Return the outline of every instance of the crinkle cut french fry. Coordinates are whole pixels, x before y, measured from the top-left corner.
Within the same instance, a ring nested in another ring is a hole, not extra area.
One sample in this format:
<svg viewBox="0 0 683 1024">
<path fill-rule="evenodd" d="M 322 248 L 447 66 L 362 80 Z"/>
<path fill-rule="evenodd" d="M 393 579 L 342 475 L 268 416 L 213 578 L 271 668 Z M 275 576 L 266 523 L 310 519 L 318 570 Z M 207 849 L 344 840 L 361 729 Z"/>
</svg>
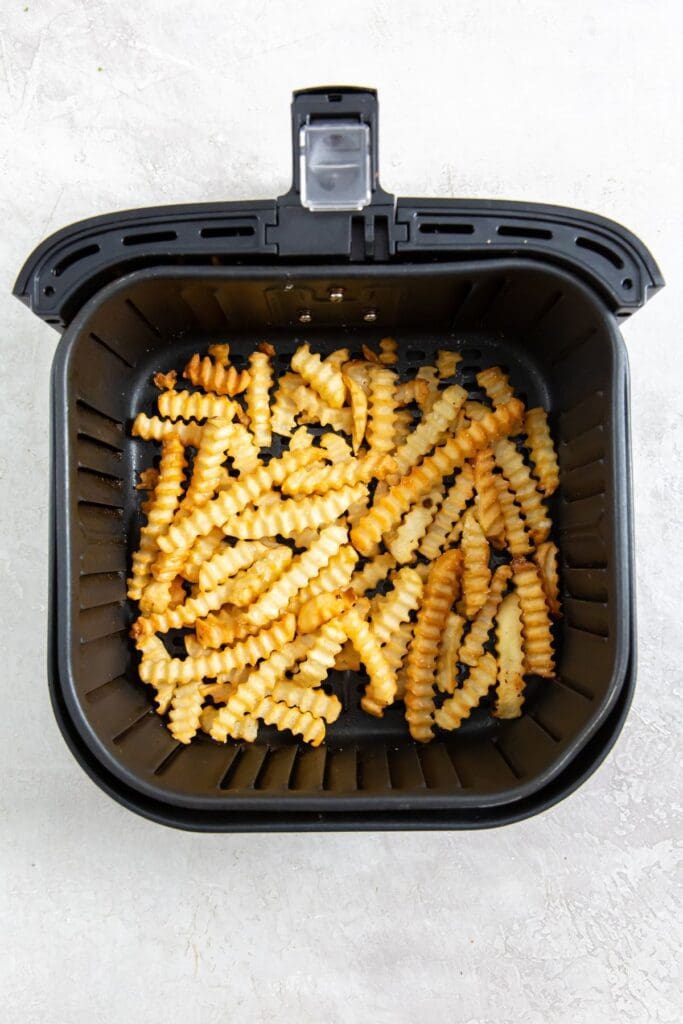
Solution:
<svg viewBox="0 0 683 1024">
<path fill-rule="evenodd" d="M 357 484 L 352 486 L 348 485 L 321 495 L 287 499 L 256 509 L 247 509 L 229 518 L 223 523 L 222 528 L 227 535 L 247 539 L 255 539 L 278 535 L 288 539 L 306 528 L 314 528 L 336 522 L 352 503 L 360 498 L 363 493 L 364 484 Z"/>
<path fill-rule="evenodd" d="M 478 663 L 484 652 L 484 646 L 487 640 L 504 593 L 512 574 L 511 566 L 506 564 L 498 567 L 493 575 L 487 597 L 485 602 L 478 612 L 465 639 L 460 648 L 458 656 L 459 661 L 473 667 Z"/>
<path fill-rule="evenodd" d="M 322 569 L 328 564 L 330 560 L 348 540 L 347 528 L 336 525 L 331 525 L 322 530 L 318 541 L 307 550 L 296 556 L 284 574 L 246 610 L 245 615 L 249 622 L 256 624 L 262 624 L 272 620 L 286 608 L 291 598 L 300 590 Z"/>
<path fill-rule="evenodd" d="M 250 432 L 240 423 L 234 423 L 228 443 L 228 454 L 231 458 L 233 470 L 241 477 L 254 471 L 262 465 L 259 454 L 259 450 Z"/>
<path fill-rule="evenodd" d="M 300 664 L 292 682 L 297 686 L 316 687 L 326 678 L 347 639 L 347 634 L 341 618 L 330 620 L 322 625 L 312 636 L 314 641 Z"/>
<path fill-rule="evenodd" d="M 452 696 L 448 698 L 434 716 L 437 725 L 446 730 L 452 730 L 457 729 L 465 718 L 469 717 L 472 709 L 477 706 L 496 681 L 496 659 L 488 652 L 470 672 L 460 689 L 456 689 Z"/>
<path fill-rule="evenodd" d="M 287 680 L 276 683 L 271 694 L 273 701 L 285 703 L 289 707 L 295 707 L 301 712 L 310 714 L 315 718 L 321 718 L 329 724 L 334 723 L 338 718 L 342 709 L 342 705 L 336 696 L 328 696 L 323 690 L 307 687 L 297 686 Z"/>
<path fill-rule="evenodd" d="M 464 617 L 450 611 L 447 621 L 438 655 L 436 675 L 436 685 L 438 690 L 443 693 L 452 694 L 455 690 L 457 671 L 458 653 L 465 623 Z"/>
<path fill-rule="evenodd" d="M 222 730 L 224 726 L 230 726 L 234 718 L 253 713 L 264 696 L 272 692 L 277 683 L 283 679 L 287 672 L 310 650 L 310 637 L 298 637 L 279 649 L 275 650 L 267 657 L 248 676 L 245 681 L 239 684 L 225 706 L 220 712 L 217 729 Z M 216 735 L 212 732 L 214 738 L 224 738 Z"/>
<path fill-rule="evenodd" d="M 416 560 L 417 549 L 436 513 L 441 495 L 439 490 L 433 492 L 408 511 L 397 529 L 384 537 L 386 546 L 398 563 L 402 565 Z"/>
<path fill-rule="evenodd" d="M 346 387 L 339 367 L 335 367 L 334 362 L 330 363 L 329 358 L 323 361 L 318 353 L 311 353 L 308 343 L 298 348 L 291 360 L 291 366 L 324 400 L 332 409 L 341 409 L 344 404 L 346 393 Z"/>
<path fill-rule="evenodd" d="M 558 561 L 559 553 L 557 546 L 551 540 L 539 545 L 532 558 L 539 569 L 540 577 L 550 613 L 553 618 L 560 618 L 562 614 L 561 609 L 559 591 Z"/>
<path fill-rule="evenodd" d="M 369 682 L 361 701 L 361 707 L 370 714 L 380 717 L 385 707 L 393 702 L 396 690 L 396 675 L 389 665 L 378 642 L 369 626 L 357 609 L 353 607 L 344 615 L 344 628 L 358 653 L 362 664 L 364 664 L 369 677 Z"/>
<path fill-rule="evenodd" d="M 462 358 L 461 354 L 452 350 L 438 350 L 436 364 L 438 374 L 441 379 L 447 379 L 453 377 Z"/>
<path fill-rule="evenodd" d="M 194 625 L 197 620 L 206 617 L 210 612 L 218 610 L 226 601 L 229 594 L 230 584 L 229 582 L 207 592 L 202 592 L 187 598 L 183 604 L 170 609 L 170 584 L 160 584 L 168 589 L 169 595 L 169 602 L 162 612 L 152 612 L 147 620 L 147 628 L 155 632 L 166 633 L 173 629 L 178 629 Z M 152 589 L 153 584 L 147 588 L 146 594 Z"/>
<path fill-rule="evenodd" d="M 227 366 L 230 361 L 230 347 L 229 343 L 221 342 L 223 343 L 214 343 L 208 346 L 208 355 L 222 365 Z"/>
<path fill-rule="evenodd" d="M 352 417 L 352 444 L 354 453 L 358 452 L 364 440 L 367 426 L 368 412 L 368 396 L 361 384 L 351 376 L 345 374 L 343 378 L 350 398 Z"/>
<path fill-rule="evenodd" d="M 510 554 L 514 557 L 523 557 L 532 551 L 532 545 L 526 530 L 525 523 L 519 508 L 516 504 L 512 493 L 504 476 L 496 473 L 493 478 L 503 516 L 505 543 Z"/>
<path fill-rule="evenodd" d="M 271 409 L 271 427 L 273 432 L 286 437 L 291 437 L 295 427 L 296 417 L 299 411 L 297 404 L 294 400 L 293 391 L 303 383 L 302 379 L 299 374 L 285 373 L 279 377 Z"/>
<path fill-rule="evenodd" d="M 451 532 L 463 513 L 473 493 L 474 487 L 473 473 L 469 464 L 465 462 L 454 483 L 449 489 L 424 537 L 421 542 L 419 549 L 420 554 L 431 560 L 437 557 L 442 550 L 447 547 Z"/>
<path fill-rule="evenodd" d="M 260 718 L 268 725 L 275 725 L 279 731 L 289 730 L 295 735 L 301 735 L 304 741 L 315 747 L 319 746 L 325 737 L 325 727 L 323 719 L 314 717 L 311 713 L 302 711 L 283 702 L 276 702 L 270 697 L 264 697 L 255 710 L 254 715 Z"/>
<path fill-rule="evenodd" d="M 224 607 L 217 611 L 197 620 L 195 627 L 199 641 L 206 648 L 218 648 L 224 645 L 230 645 L 258 632 L 258 627 L 247 622 L 241 610 L 231 607 Z"/>
<path fill-rule="evenodd" d="M 358 560 L 358 555 L 350 544 L 344 544 L 330 560 L 326 566 L 303 588 L 296 595 L 300 602 L 300 608 L 308 601 L 320 594 L 338 590 L 344 590 L 350 587 L 353 573 Z"/>
<path fill-rule="evenodd" d="M 360 659 L 357 652 L 350 641 L 347 640 L 343 645 L 335 658 L 333 667 L 335 671 L 352 671 L 356 672 L 360 671 Z"/>
<path fill-rule="evenodd" d="M 477 453 L 474 460 L 474 478 L 476 497 L 477 516 L 483 532 L 489 541 L 499 548 L 503 546 L 505 530 L 503 515 L 499 500 L 494 477 L 495 460 L 491 449 L 487 448 Z"/>
<path fill-rule="evenodd" d="M 499 367 L 494 366 L 480 372 L 476 375 L 476 379 L 479 386 L 484 388 L 488 397 L 496 408 L 506 404 L 515 397 L 513 388 L 510 386 L 509 379 L 506 373 Z"/>
<path fill-rule="evenodd" d="M 313 436 L 308 430 L 306 426 L 300 426 L 294 430 L 289 441 L 289 451 L 311 448 L 313 445 Z M 336 434 L 324 436 L 333 436 L 339 439 L 340 444 L 346 447 L 346 442 Z"/>
<path fill-rule="evenodd" d="M 482 607 L 487 599 L 491 575 L 489 568 L 490 551 L 488 542 L 474 514 L 473 510 L 469 510 L 464 517 L 461 543 L 463 559 L 462 602 L 464 613 L 468 619 L 473 619 Z"/>
<path fill-rule="evenodd" d="M 384 655 L 389 665 L 397 673 L 397 687 L 395 700 L 403 699 L 405 695 L 405 675 L 404 664 L 408 649 L 414 634 L 414 623 L 408 621 L 400 624 L 395 632 L 383 648 Z"/>
<path fill-rule="evenodd" d="M 214 707 L 205 707 L 200 718 L 200 726 L 204 732 L 219 742 L 226 742 L 229 735 L 233 739 L 255 742 L 258 732 L 258 720 L 251 715 L 231 716 L 230 720 L 224 724 L 218 721 L 219 714 L 222 709 Z"/>
<path fill-rule="evenodd" d="M 326 622 L 341 615 L 349 609 L 356 601 L 356 594 L 350 589 L 319 594 L 305 602 L 297 614 L 297 630 L 300 636 L 315 632 Z"/>
<path fill-rule="evenodd" d="M 385 337 L 380 340 L 379 345 L 380 352 L 379 357 L 379 362 L 385 365 L 394 365 L 398 363 L 398 345 L 396 341 L 393 337 Z"/>
<path fill-rule="evenodd" d="M 158 483 L 159 475 L 159 469 L 154 467 L 150 467 L 140 471 L 138 482 L 135 486 L 135 489 L 139 491 L 152 492 Z"/>
<path fill-rule="evenodd" d="M 406 687 L 405 694 L 406 716 L 411 736 L 421 742 L 428 742 L 433 734 L 435 677 L 439 648 L 450 611 L 459 591 L 462 568 L 462 553 L 454 549 L 446 552 L 432 563 L 424 590 L 422 604 L 419 610 L 413 636 L 406 659 Z"/>
<path fill-rule="evenodd" d="M 197 420 L 211 418 L 219 418 L 232 420 L 238 412 L 239 407 L 237 403 L 224 396 L 195 392 L 170 390 L 162 392 L 158 397 L 157 402 L 159 414 L 171 420 Z"/>
<path fill-rule="evenodd" d="M 427 386 L 426 390 L 416 391 L 416 400 L 422 411 L 423 415 L 427 415 L 435 403 L 439 396 L 439 375 L 436 367 L 430 365 L 420 367 L 416 374 L 416 380 L 425 381 Z"/>
<path fill-rule="evenodd" d="M 169 714 L 169 730 L 174 738 L 184 744 L 189 744 L 198 731 L 204 699 L 201 680 L 194 680 L 186 684 L 176 687 L 171 703 Z"/>
<path fill-rule="evenodd" d="M 496 617 L 497 692 L 497 698 L 493 713 L 495 717 L 506 719 L 515 718 L 521 715 L 525 687 L 524 676 L 524 659 L 522 629 L 520 604 L 516 593 L 512 592 L 503 599 Z"/>
<path fill-rule="evenodd" d="M 197 657 L 173 658 L 168 661 L 142 662 L 140 668 L 140 676 L 143 681 L 154 685 L 164 682 L 172 682 L 177 685 L 206 677 L 211 678 L 239 669 L 249 664 L 256 664 L 259 660 L 269 657 L 273 650 L 279 650 L 294 638 L 296 627 L 295 615 L 286 614 L 258 633 L 228 648 Z"/>
<path fill-rule="evenodd" d="M 131 635 L 135 641 L 136 647 L 142 658 L 141 664 L 150 663 L 157 661 L 170 661 L 170 656 L 161 638 L 155 635 L 145 633 L 141 634 L 131 629 Z M 167 682 L 163 682 L 154 685 L 156 709 L 158 714 L 162 715 L 166 713 L 173 697 L 176 684 Z"/>
<path fill-rule="evenodd" d="M 282 484 L 282 493 L 295 496 L 315 494 L 324 494 L 332 490 L 337 490 L 344 486 L 352 486 L 359 483 L 366 483 L 373 479 L 383 479 L 396 468 L 394 459 L 389 455 L 376 451 L 371 451 L 362 458 L 350 458 L 331 466 L 323 465 L 310 467 L 294 473 Z"/>
<path fill-rule="evenodd" d="M 408 620 L 412 612 L 418 610 L 423 592 L 423 583 L 417 572 L 409 567 L 404 567 L 397 572 L 393 579 L 393 589 L 377 598 L 377 602 L 371 613 L 371 626 L 374 634 L 380 644 L 387 644 L 401 623 Z"/>
<path fill-rule="evenodd" d="M 278 580 L 291 563 L 294 556 L 292 550 L 284 545 L 277 545 L 256 561 L 252 566 L 240 573 L 232 579 L 228 594 L 228 602 L 237 607 L 245 607 L 251 603 Z"/>
<path fill-rule="evenodd" d="M 334 464 L 340 463 L 344 462 L 352 457 L 352 448 L 344 438 L 333 432 L 325 432 L 319 438 L 320 447 L 325 450 L 327 458 Z"/>
<path fill-rule="evenodd" d="M 183 578 L 194 584 L 198 581 L 200 571 L 205 562 L 210 560 L 224 541 L 224 533 L 217 527 L 205 536 L 199 537 L 187 554 L 187 557 L 181 570 Z"/>
<path fill-rule="evenodd" d="M 513 443 L 505 439 L 501 439 L 494 446 L 495 458 L 510 486 L 524 514 L 527 527 L 535 544 L 539 544 L 547 539 L 552 525 L 542 498 L 536 487 L 529 468 Z"/>
<path fill-rule="evenodd" d="M 540 406 L 527 411 L 525 422 L 526 443 L 534 466 L 534 474 L 539 482 L 539 487 L 543 494 L 547 497 L 553 494 L 559 485 L 559 471 L 557 457 L 549 429 L 546 411 Z"/>
<path fill-rule="evenodd" d="M 526 673 L 552 679 L 554 675 L 553 643 L 548 609 L 538 569 L 534 564 L 520 559 L 513 561 L 514 582 L 519 599 L 521 611 Z"/>
<path fill-rule="evenodd" d="M 442 433 L 450 428 L 467 396 L 466 391 L 458 385 L 452 385 L 443 392 L 433 406 L 413 432 L 409 435 L 401 448 L 397 450 L 395 455 L 398 471 L 403 476 L 424 455 L 434 447 Z"/>
<path fill-rule="evenodd" d="M 203 387 L 205 391 L 222 395 L 233 396 L 244 391 L 248 385 L 250 377 L 248 371 L 239 371 L 227 361 L 215 361 L 209 356 L 202 358 L 197 351 L 191 358 L 184 368 L 183 377 L 189 380 L 193 385 Z"/>
<path fill-rule="evenodd" d="M 384 553 L 374 557 L 351 577 L 350 586 L 358 596 L 363 596 L 366 592 L 375 588 L 381 581 L 385 579 L 396 565 L 396 559 L 389 553 Z"/>
<path fill-rule="evenodd" d="M 233 545 L 225 543 L 214 554 L 209 560 L 205 561 L 200 570 L 198 577 L 200 591 L 209 591 L 226 582 L 238 572 L 252 565 L 258 559 L 269 555 L 272 549 L 260 541 L 239 541 Z"/>
<path fill-rule="evenodd" d="M 409 409 L 402 409 L 398 408 L 394 417 L 394 429 L 393 442 L 395 448 L 399 448 L 403 445 L 413 429 L 414 425 L 413 414 Z"/>
<path fill-rule="evenodd" d="M 193 473 L 181 505 L 181 509 L 191 510 L 204 504 L 212 497 L 220 482 L 224 462 L 233 430 L 233 423 L 219 419 L 210 419 L 205 425 L 199 449 L 193 463 Z"/>
<path fill-rule="evenodd" d="M 156 416 L 149 417 L 141 411 L 134 419 L 131 429 L 131 434 L 145 440 L 162 441 L 172 435 L 178 437 L 184 446 L 198 448 L 200 443 L 204 426 L 192 420 L 186 423 L 166 419 L 162 419 Z"/>
<path fill-rule="evenodd" d="M 249 381 L 246 391 L 246 403 L 250 428 L 257 446 L 261 448 L 270 446 L 272 436 L 269 392 L 272 382 L 273 372 L 270 359 L 274 352 L 271 346 L 263 345 L 249 356 Z"/>
<path fill-rule="evenodd" d="M 186 462 L 183 445 L 177 437 L 170 435 L 163 443 L 157 483 L 148 503 L 148 521 L 141 531 L 139 548 L 133 555 L 131 577 L 128 581 L 128 597 L 135 600 L 141 600 L 151 578 L 151 568 L 158 551 L 158 538 L 171 522 L 179 505 L 185 474 Z"/>
<path fill-rule="evenodd" d="M 292 397 L 298 408 L 298 417 L 302 423 L 318 423 L 322 425 L 347 434 L 351 437 L 353 429 L 353 416 L 351 408 L 334 408 L 326 403 L 313 389 L 303 384 L 292 393 Z"/>
<path fill-rule="evenodd" d="M 442 484 L 441 480 L 478 451 L 488 446 L 502 436 L 518 428 L 524 408 L 522 403 L 516 399 L 507 405 L 503 406 L 448 440 L 416 467 L 377 502 L 353 529 L 351 535 L 353 544 L 362 555 L 371 552 L 383 533 L 389 532 L 411 505 Z"/>
<path fill-rule="evenodd" d="M 366 437 L 370 448 L 387 453 L 392 451 L 394 446 L 394 431 L 396 408 L 396 376 L 394 372 L 383 366 L 379 365 L 373 369 L 370 379 L 369 412 L 366 429 Z"/>
</svg>

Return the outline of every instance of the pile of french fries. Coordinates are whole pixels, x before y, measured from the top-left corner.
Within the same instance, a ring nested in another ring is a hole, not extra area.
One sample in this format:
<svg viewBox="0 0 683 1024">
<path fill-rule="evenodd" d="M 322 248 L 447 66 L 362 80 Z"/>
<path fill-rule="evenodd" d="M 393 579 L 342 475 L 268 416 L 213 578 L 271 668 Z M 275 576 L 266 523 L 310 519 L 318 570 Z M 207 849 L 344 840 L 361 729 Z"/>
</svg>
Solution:
<svg viewBox="0 0 683 1024">
<path fill-rule="evenodd" d="M 255 741 L 261 721 L 318 746 L 343 708 L 327 677 L 332 670 L 364 671 L 368 677 L 360 707 L 378 718 L 396 701 L 403 701 L 410 735 L 423 743 L 433 738 L 435 728 L 455 730 L 489 692 L 494 691 L 492 714 L 503 719 L 521 715 L 526 675 L 554 675 L 551 617 L 560 616 L 556 546 L 545 501 L 558 486 L 558 466 L 544 409 L 526 409 L 501 369 L 493 366 L 476 375 L 487 402 L 472 401 L 457 379 L 460 354 L 441 349 L 433 366 L 422 366 L 410 380 L 399 377 L 396 340 L 384 337 L 376 351 L 364 345 L 361 359 L 340 348 L 323 358 L 304 343 L 297 348 L 288 371 L 275 378 L 273 346 L 261 343 L 241 371 L 231 363 L 229 345 L 220 343 L 192 356 L 182 374 L 191 387 L 179 386 L 177 372 L 157 373 L 157 415 L 138 414 L 132 426 L 133 436 L 161 443 L 159 465 L 140 473 L 144 520 L 127 590 L 141 613 L 130 630 L 140 656 L 139 678 L 154 689 L 156 706 L 177 741 L 187 744 L 200 730 L 217 740 Z M 165 642 L 182 629 L 186 658 L 172 657 Z M 274 436 L 279 437 L 281 454 L 272 454 Z"/>
</svg>

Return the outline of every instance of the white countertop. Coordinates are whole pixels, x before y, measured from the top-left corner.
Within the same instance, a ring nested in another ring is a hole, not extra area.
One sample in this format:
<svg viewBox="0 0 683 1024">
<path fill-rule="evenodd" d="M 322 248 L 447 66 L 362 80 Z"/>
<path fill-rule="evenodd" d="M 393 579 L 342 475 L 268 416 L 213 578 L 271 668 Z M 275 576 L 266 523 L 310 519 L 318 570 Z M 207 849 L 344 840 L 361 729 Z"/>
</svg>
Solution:
<svg viewBox="0 0 683 1024">
<path fill-rule="evenodd" d="M 680 890 L 673 885 L 680 836 L 681 608 L 682 331 L 683 321 L 681 5 L 677 2 L 561 3 L 276 2 L 49 0 L 4 0 L 0 9 L 0 245 L 2 333 L 0 608 L 5 650 L 0 721 L 0 986 L 5 1024 L 200 1021 L 372 1022 L 455 1021 L 465 1024 L 614 1024 L 680 1021 L 683 1010 L 675 982 L 681 931 Z M 335 81 L 373 85 L 381 92 L 381 183 L 397 195 L 482 196 L 565 204 L 602 213 L 627 225 L 650 246 L 670 285 L 623 328 L 631 361 L 640 669 L 634 704 L 620 741 L 601 769 L 573 797 L 536 819 L 493 832 L 417 834 L 192 835 L 156 827 L 116 805 L 90 782 L 68 751 L 52 717 L 45 679 L 48 471 L 48 379 L 57 336 L 8 294 L 22 261 L 43 236 L 80 218 L 120 208 L 194 201 L 273 197 L 289 187 L 289 101 L 292 88 Z"/>
</svg>

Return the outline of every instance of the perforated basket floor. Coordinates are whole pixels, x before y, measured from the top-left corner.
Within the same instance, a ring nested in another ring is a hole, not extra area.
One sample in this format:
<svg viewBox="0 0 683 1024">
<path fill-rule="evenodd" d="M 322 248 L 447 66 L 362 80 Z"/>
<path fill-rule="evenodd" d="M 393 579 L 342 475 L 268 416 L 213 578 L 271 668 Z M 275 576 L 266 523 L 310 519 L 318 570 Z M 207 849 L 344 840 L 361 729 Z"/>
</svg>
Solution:
<svg viewBox="0 0 683 1024">
<path fill-rule="evenodd" d="M 139 272 L 107 288 L 86 306 L 63 337 L 54 366 L 56 583 L 58 685 L 76 730 L 103 768 L 146 797 L 185 808 L 292 813 L 318 810 L 368 814 L 413 809 L 481 808 L 521 800 L 548 784 L 576 756 L 606 718 L 624 683 L 631 625 L 626 408 L 627 372 L 621 339 L 612 319 L 588 290 L 561 271 L 508 260 L 452 265 L 329 269 L 183 268 Z M 182 366 L 192 352 L 216 340 L 229 340 L 234 357 L 245 359 L 258 341 L 271 340 L 285 366 L 297 343 L 305 339 L 322 351 L 344 345 L 355 351 L 390 331 L 399 341 L 402 370 L 431 362 L 438 347 L 457 347 L 464 357 L 456 379 L 476 393 L 475 372 L 493 363 L 506 367 L 521 397 L 549 408 L 561 465 L 561 486 L 551 508 L 560 550 L 564 617 L 558 629 L 558 679 L 530 682 L 523 718 L 508 722 L 494 721 L 484 705 L 457 731 L 422 747 L 409 740 L 400 704 L 377 721 L 358 710 L 365 677 L 344 672 L 329 677 L 346 709 L 321 748 L 313 750 L 272 729 L 262 728 L 258 744 L 218 744 L 201 736 L 187 748 L 176 743 L 153 710 L 149 692 L 136 680 L 134 652 L 126 634 L 133 615 L 125 594 L 126 571 L 139 526 L 134 474 L 152 461 L 155 446 L 129 438 L 129 425 L 135 413 L 153 405 L 152 371 Z M 329 303 L 329 287 L 344 286 L 344 304 Z M 369 328 L 361 319 L 368 306 L 378 309 L 378 323 Z M 313 310 L 313 324 L 305 329 L 297 322 L 300 308 Z"/>
</svg>

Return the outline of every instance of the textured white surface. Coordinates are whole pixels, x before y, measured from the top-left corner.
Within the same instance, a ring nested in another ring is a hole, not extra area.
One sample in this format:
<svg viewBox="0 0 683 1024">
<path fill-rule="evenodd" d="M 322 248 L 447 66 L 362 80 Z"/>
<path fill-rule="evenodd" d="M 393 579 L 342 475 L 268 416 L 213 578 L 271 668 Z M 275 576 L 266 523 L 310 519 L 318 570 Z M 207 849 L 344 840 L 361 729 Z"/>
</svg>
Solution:
<svg viewBox="0 0 683 1024">
<path fill-rule="evenodd" d="M 0 7 L 0 305 L 2 320 L 0 608 L 5 648 L 0 732 L 1 816 L 0 992 L 6 1024 L 189 1021 L 443 1021 L 540 1024 L 678 1021 L 683 1017 L 677 970 L 681 909 L 675 875 L 680 835 L 681 517 L 682 148 L 681 4 L 672 2 L 397 2 L 221 2 L 217 0 L 2 0 Z M 624 328 L 631 361 L 641 669 L 634 706 L 618 746 L 598 773 L 574 797 L 535 820 L 490 833 L 251 836 L 198 836 L 167 831 L 130 815 L 97 790 L 70 756 L 51 717 L 45 680 L 48 429 L 48 374 L 57 336 L 7 294 L 24 258 L 43 236 L 74 220 L 111 209 L 185 201 L 274 196 L 289 184 L 289 94 L 294 87 L 342 80 L 380 88 L 382 182 L 398 195 L 489 196 L 562 203 L 598 211 L 626 224 L 653 249 L 670 286 Z"/>
</svg>

